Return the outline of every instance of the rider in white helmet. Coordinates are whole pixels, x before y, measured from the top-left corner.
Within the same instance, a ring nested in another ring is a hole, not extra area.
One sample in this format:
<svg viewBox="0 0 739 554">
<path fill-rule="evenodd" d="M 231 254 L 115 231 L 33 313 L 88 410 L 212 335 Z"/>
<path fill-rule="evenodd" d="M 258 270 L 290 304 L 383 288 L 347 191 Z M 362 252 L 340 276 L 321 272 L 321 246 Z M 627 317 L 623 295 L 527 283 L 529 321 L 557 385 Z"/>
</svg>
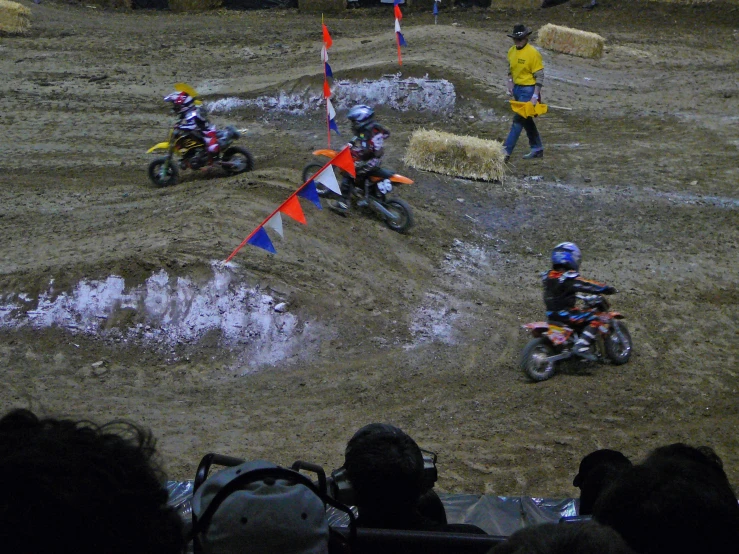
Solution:
<svg viewBox="0 0 739 554">
<path fill-rule="evenodd" d="M 576 307 L 577 293 L 603 294 L 612 294 L 616 292 L 615 288 L 599 282 L 583 279 L 579 273 L 581 253 L 577 245 L 571 242 L 563 242 L 554 247 L 551 255 L 552 269 L 543 275 L 542 279 L 547 318 L 552 321 L 560 322 L 576 328 L 584 328 L 575 344 L 574 353 L 586 359 L 592 360 L 596 358 L 589 352 L 591 344 L 596 336 L 596 330 L 599 324 L 594 311 Z"/>
<path fill-rule="evenodd" d="M 367 194 L 366 184 L 367 176 L 376 168 L 380 166 L 384 152 L 384 142 L 390 135 L 390 131 L 375 121 L 374 116 L 374 110 L 369 106 L 360 104 L 351 108 L 347 114 L 354 136 L 350 142 L 352 156 L 355 162 L 356 175 L 355 186 L 362 186 Z M 336 211 L 344 214 L 349 208 L 350 199 L 341 199 L 331 207 Z M 360 200 L 359 205 L 366 200 Z"/>
</svg>

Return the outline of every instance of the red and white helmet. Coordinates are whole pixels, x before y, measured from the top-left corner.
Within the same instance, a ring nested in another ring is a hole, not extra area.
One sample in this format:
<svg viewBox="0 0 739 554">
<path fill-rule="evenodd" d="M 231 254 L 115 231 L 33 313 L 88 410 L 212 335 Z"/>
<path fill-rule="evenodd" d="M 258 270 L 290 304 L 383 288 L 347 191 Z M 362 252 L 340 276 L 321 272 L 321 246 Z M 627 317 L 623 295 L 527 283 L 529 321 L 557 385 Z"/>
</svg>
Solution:
<svg viewBox="0 0 739 554">
<path fill-rule="evenodd" d="M 172 103 L 172 108 L 175 114 L 183 114 L 194 106 L 194 100 L 191 96 L 184 92 L 174 92 L 165 97 L 163 101 Z"/>
</svg>

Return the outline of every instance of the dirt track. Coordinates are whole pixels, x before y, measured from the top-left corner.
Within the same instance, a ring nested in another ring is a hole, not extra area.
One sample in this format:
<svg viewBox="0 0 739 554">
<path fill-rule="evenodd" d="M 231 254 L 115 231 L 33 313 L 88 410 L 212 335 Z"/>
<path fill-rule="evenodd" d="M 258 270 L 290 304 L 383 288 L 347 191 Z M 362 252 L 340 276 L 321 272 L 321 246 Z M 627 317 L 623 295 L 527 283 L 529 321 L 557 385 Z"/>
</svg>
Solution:
<svg viewBox="0 0 739 554">
<path fill-rule="evenodd" d="M 49 302 L 88 280 L 124 277 L 126 289 L 139 287 L 164 269 L 171 285 L 178 277 L 204 290 L 214 278 L 211 263 L 222 259 L 297 186 L 312 149 L 326 145 L 321 111 L 299 116 L 250 109 L 215 115 L 214 122 L 248 129 L 243 142 L 256 156 L 256 171 L 243 176 L 190 175 L 174 188 L 155 189 L 146 180 L 147 148 L 164 137 L 171 120 L 161 99 L 176 81 L 187 81 L 209 98 L 272 95 L 306 86 L 320 88 L 320 19 L 293 11 L 224 13 L 198 16 L 96 10 L 46 2 L 35 6 L 31 35 L 0 38 L 2 169 L 0 173 L 0 305 L 22 306 L 0 314 L 1 407 L 24 406 L 91 419 L 129 418 L 154 428 L 172 478 L 192 478 L 201 455 L 212 451 L 288 464 L 298 458 L 337 468 L 345 442 L 360 425 L 376 420 L 396 423 L 440 457 L 440 490 L 511 495 L 573 496 L 572 479 L 582 455 L 606 446 L 638 459 L 655 446 L 676 441 L 712 445 L 723 459 L 733 484 L 739 485 L 738 269 L 739 265 L 739 9 L 722 3 L 692 8 L 633 2 L 586 11 L 567 5 L 545 11 L 443 11 L 436 27 L 430 14 L 408 13 L 402 23 L 407 42 L 402 75 L 446 78 L 456 85 L 457 107 L 450 117 L 379 110 L 379 119 L 393 131 L 386 163 L 418 181 L 400 195 L 414 206 L 417 225 L 407 237 L 392 232 L 376 219 L 356 215 L 347 219 L 305 205 L 308 226 L 287 223 L 275 257 L 250 246 L 239 254 L 229 287 L 248 286 L 256 304 L 264 300 L 265 332 L 233 346 L 215 330 L 169 344 L 139 311 L 120 308 L 103 314 L 94 334 L 74 325 L 32 328 L 39 293 Z M 539 120 L 547 158 L 526 163 L 523 136 L 504 183 L 469 182 L 416 171 L 401 164 L 409 135 L 418 126 L 503 140 L 510 124 L 504 93 L 506 33 L 520 20 L 536 28 L 550 22 L 600 33 L 609 41 L 603 59 L 592 61 L 544 51 L 547 103 L 573 109 L 552 111 Z M 543 317 L 538 273 L 546 269 L 549 249 L 560 240 L 576 240 L 584 252 L 583 273 L 620 289 L 613 305 L 626 316 L 636 347 L 632 361 L 623 367 L 571 364 L 549 382 L 530 385 L 516 367 L 525 340 L 519 325 Z M 330 61 L 337 78 L 375 78 L 398 71 L 389 10 L 355 10 L 328 20 L 334 40 Z M 274 315 L 266 295 L 288 305 L 288 313 Z"/>
</svg>

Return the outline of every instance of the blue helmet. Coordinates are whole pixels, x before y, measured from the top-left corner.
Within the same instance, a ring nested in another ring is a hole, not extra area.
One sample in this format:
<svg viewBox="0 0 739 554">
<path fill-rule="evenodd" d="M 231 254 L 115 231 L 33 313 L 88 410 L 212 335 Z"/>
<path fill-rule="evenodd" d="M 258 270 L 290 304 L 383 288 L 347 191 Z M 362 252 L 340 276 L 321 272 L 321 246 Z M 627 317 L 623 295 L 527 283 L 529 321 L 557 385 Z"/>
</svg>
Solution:
<svg viewBox="0 0 739 554">
<path fill-rule="evenodd" d="M 353 131 L 357 132 L 369 127 L 373 123 L 374 111 L 370 106 L 360 104 L 351 108 L 347 114 L 347 118 L 351 121 Z"/>
<path fill-rule="evenodd" d="M 553 250 L 551 256 L 552 266 L 555 267 L 560 266 L 571 270 L 578 271 L 581 260 L 581 253 L 577 245 L 571 242 L 564 242 L 557 245 Z"/>
</svg>

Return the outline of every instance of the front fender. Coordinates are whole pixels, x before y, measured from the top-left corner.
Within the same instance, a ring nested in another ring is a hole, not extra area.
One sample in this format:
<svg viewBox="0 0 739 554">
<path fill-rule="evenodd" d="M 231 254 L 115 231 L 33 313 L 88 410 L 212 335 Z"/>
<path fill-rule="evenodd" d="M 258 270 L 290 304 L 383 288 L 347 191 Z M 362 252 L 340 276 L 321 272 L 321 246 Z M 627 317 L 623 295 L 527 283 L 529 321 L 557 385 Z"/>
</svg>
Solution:
<svg viewBox="0 0 739 554">
<path fill-rule="evenodd" d="M 167 142 L 160 142 L 153 146 L 149 149 L 148 148 L 147 153 L 151 153 L 160 150 L 168 150 L 171 143 Z"/>
<path fill-rule="evenodd" d="M 338 153 L 339 152 L 329 149 L 320 149 L 313 152 L 313 155 L 318 156 L 328 157 L 331 158 L 335 157 Z"/>
</svg>

